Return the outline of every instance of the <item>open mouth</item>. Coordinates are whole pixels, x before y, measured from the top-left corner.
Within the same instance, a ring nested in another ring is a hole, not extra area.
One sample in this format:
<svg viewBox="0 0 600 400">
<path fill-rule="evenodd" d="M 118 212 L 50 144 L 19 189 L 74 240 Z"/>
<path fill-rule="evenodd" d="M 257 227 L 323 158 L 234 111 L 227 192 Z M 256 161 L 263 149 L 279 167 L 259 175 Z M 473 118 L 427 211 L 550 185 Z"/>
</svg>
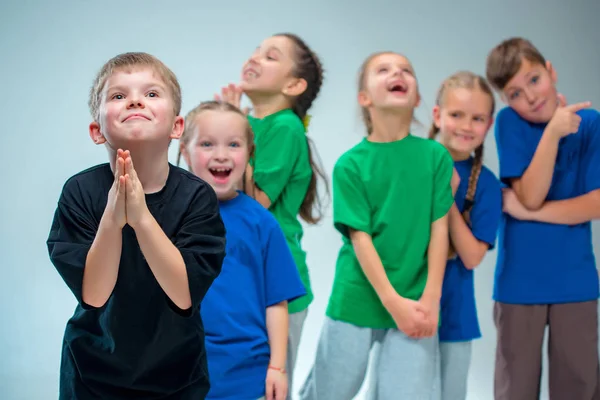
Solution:
<svg viewBox="0 0 600 400">
<path fill-rule="evenodd" d="M 399 93 L 404 94 L 407 92 L 408 88 L 406 84 L 398 82 L 396 82 L 389 86 L 388 87 L 388 91 L 392 92 L 393 93 Z"/>
<path fill-rule="evenodd" d="M 456 133 L 455 132 L 455 136 L 462 140 L 469 141 L 473 140 L 475 138 L 471 135 L 467 135 Z"/>
<path fill-rule="evenodd" d="M 214 177 L 218 180 L 224 180 L 228 178 L 232 170 L 231 168 L 210 168 L 209 170 L 213 176 Z"/>
<path fill-rule="evenodd" d="M 253 69 L 249 68 L 244 71 L 244 77 L 248 78 L 249 79 L 254 79 L 258 77 L 260 75 Z"/>
</svg>

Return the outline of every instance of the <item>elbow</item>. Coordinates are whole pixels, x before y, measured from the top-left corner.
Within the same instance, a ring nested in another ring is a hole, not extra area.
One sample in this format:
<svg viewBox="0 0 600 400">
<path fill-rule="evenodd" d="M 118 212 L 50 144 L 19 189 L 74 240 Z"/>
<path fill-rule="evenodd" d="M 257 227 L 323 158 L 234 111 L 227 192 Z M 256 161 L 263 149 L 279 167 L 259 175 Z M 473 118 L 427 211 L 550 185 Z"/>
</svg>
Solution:
<svg viewBox="0 0 600 400">
<path fill-rule="evenodd" d="M 522 205 L 528 210 L 531 211 L 535 211 L 540 210 L 544 203 L 543 199 L 541 200 L 524 198 L 522 201 Z"/>
<path fill-rule="evenodd" d="M 104 307 L 108 300 L 108 297 L 92 296 L 86 295 L 82 292 L 82 301 L 84 308 L 96 308 L 98 309 Z"/>
<path fill-rule="evenodd" d="M 485 256 L 487 249 L 487 245 L 484 247 L 478 247 L 469 252 L 465 257 L 461 256 L 461 259 L 465 268 L 469 270 L 473 270 L 479 266 L 483 260 Z"/>
</svg>

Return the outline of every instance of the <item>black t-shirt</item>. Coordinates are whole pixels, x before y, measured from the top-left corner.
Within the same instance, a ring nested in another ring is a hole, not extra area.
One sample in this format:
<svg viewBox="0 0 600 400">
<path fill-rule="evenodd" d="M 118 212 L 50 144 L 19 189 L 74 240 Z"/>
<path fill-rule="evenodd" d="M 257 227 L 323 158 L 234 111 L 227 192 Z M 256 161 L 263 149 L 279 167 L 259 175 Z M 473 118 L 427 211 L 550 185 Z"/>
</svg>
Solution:
<svg viewBox="0 0 600 400">
<path fill-rule="evenodd" d="M 203 326 L 198 310 L 204 295 L 220 272 L 225 253 L 225 230 L 215 192 L 208 184 L 187 171 L 169 164 L 170 171 L 164 188 L 159 192 L 146 195 L 146 203 L 151 213 L 182 255 L 186 265 L 193 308 L 186 311 L 180 310 L 167 296 L 159 285 L 142 254 L 133 229 L 128 224 L 123 228 L 122 251 L 116 285 L 107 303 L 102 308 L 95 308 L 82 302 L 83 272 L 88 252 L 96 235 L 114 177 L 108 163 L 85 170 L 70 178 L 63 187 L 47 243 L 50 259 L 78 301 L 74 315 L 67 323 L 64 339 L 61 366 L 60 399 L 148 399 L 197 400 L 205 398 L 209 388 Z"/>
</svg>

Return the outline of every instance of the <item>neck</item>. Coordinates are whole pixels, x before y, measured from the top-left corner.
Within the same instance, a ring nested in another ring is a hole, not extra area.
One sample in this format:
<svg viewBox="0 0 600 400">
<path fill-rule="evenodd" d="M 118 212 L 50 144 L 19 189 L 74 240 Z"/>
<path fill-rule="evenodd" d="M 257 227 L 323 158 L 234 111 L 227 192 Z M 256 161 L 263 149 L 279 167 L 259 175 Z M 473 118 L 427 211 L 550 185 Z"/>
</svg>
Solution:
<svg viewBox="0 0 600 400">
<path fill-rule="evenodd" d="M 460 152 L 461 151 L 456 151 L 448 147 L 446 147 L 451 156 L 454 161 L 463 161 L 468 159 L 471 155 L 470 153 Z"/>
<path fill-rule="evenodd" d="M 406 137 L 410 134 L 410 130 L 412 122 L 413 114 L 412 110 L 399 112 L 391 112 L 383 110 L 378 110 L 372 109 L 370 113 L 372 124 L 372 132 L 369 136 L 368 140 L 375 142 L 390 142 L 400 140 Z"/>
<path fill-rule="evenodd" d="M 168 152 L 166 149 L 160 152 L 155 152 L 143 151 L 146 149 L 131 149 L 130 151 L 134 169 L 143 188 L 146 194 L 156 193 L 161 190 L 165 186 L 169 173 Z M 116 151 L 109 148 L 110 165 L 113 172 L 115 171 Z"/>
<path fill-rule="evenodd" d="M 248 96 L 252 102 L 253 112 L 253 116 L 257 118 L 261 119 L 267 116 L 275 113 L 284 109 L 291 108 L 289 103 L 281 94 L 275 95 L 263 95 L 253 94 Z"/>
</svg>

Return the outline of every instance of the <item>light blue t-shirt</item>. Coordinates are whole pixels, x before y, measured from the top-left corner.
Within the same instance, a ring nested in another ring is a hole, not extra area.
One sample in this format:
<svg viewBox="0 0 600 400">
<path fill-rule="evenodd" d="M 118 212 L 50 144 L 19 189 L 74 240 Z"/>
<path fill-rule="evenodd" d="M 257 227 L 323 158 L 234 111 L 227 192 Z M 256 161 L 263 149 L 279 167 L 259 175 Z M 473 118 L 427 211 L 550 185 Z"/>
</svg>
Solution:
<svg viewBox="0 0 600 400">
<path fill-rule="evenodd" d="M 266 321 L 266 308 L 284 301 L 289 301 L 302 296 L 306 293 L 284 235 L 272 214 L 252 198 L 240 192 L 234 199 L 220 203 L 220 211 L 226 230 L 226 255 L 221 272 L 208 291 L 201 305 L 201 315 L 204 322 L 210 383 L 211 387 L 206 399 L 257 399 L 265 395 L 265 381 L 270 358 L 270 351 Z"/>
<path fill-rule="evenodd" d="M 439 335 L 439 341 L 468 341 L 481 337 L 475 298 L 474 281 L 474 271 L 466 268 L 461 258 L 457 257 L 447 262 L 442 291 L 440 309 L 441 313 Z M 490 170 L 483 165 L 478 181 L 472 207 L 470 212 L 471 230 L 475 238 L 488 244 L 490 250 L 494 248 L 502 212 L 502 198 L 500 182 Z M 462 213 L 465 208 L 465 201 L 470 175 L 474 159 L 470 158 L 466 160 L 455 162 L 455 167 L 461 179 L 455 198 L 457 208 Z"/>
<path fill-rule="evenodd" d="M 504 213 L 498 240 L 498 256 L 495 274 L 494 301 L 512 304 L 547 304 L 592 301 L 599 297 L 599 284 L 592 244 L 591 222 L 574 225 L 566 225 L 517 220 Z M 552 181 L 546 200 L 562 200 L 576 197 L 600 188 L 600 115 L 596 110 L 586 109 L 577 113 L 582 119 L 577 133 L 566 136 L 560 140 Z M 520 178 L 529 166 L 547 124 L 532 123 L 522 119 L 511 107 L 499 111 L 496 121 L 496 136 L 501 180 L 507 185 L 512 178 Z"/>
</svg>

